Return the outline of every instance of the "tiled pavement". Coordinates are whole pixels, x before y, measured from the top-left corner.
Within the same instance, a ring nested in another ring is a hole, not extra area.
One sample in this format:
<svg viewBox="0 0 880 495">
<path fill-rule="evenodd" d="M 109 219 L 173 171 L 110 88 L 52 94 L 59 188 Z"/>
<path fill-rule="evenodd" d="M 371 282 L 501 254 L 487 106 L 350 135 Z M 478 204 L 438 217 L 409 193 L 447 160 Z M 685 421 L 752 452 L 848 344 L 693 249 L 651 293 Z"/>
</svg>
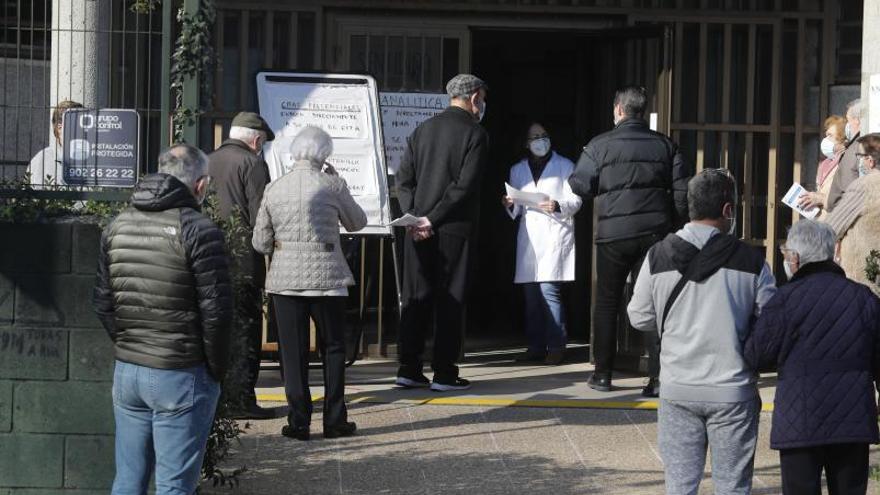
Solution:
<svg viewBox="0 0 880 495">
<path fill-rule="evenodd" d="M 599 394 L 585 387 L 588 365 L 579 363 L 556 367 L 517 367 L 504 355 L 480 358 L 462 367 L 462 376 L 474 379 L 474 387 L 466 393 L 452 395 L 394 389 L 392 382 L 394 364 L 371 361 L 355 365 L 348 372 L 350 419 L 358 423 L 358 436 L 326 441 L 321 436 L 320 401 L 313 422 L 313 441 L 301 442 L 279 436 L 284 419 L 252 423 L 231 461 L 231 466 L 246 465 L 239 489 L 202 489 L 206 493 L 289 494 L 443 494 L 447 493 L 490 494 L 655 494 L 663 492 L 662 466 L 656 448 L 656 413 L 651 402 L 642 402 L 638 394 L 643 378 L 633 377 L 616 380 L 617 392 Z M 769 450 L 770 413 L 762 413 L 753 487 L 756 495 L 781 493 L 777 452 Z M 262 372 L 260 399 L 279 400 L 280 377 L 277 372 Z M 773 378 L 763 380 L 762 395 L 766 404 L 772 403 Z M 713 493 L 709 465 L 700 493 Z M 875 449 L 871 456 L 880 464 L 880 455 Z M 314 372 L 312 380 L 320 380 L 320 373 Z M 321 388 L 315 387 L 313 393 L 320 396 Z"/>
</svg>

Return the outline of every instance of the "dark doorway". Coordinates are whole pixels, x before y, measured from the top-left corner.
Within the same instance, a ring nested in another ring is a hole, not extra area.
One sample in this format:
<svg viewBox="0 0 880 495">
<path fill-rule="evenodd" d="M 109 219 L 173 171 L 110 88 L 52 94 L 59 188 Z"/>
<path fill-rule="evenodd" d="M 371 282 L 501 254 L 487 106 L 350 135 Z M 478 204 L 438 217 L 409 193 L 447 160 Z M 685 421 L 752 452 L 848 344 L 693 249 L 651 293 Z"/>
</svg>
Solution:
<svg viewBox="0 0 880 495">
<path fill-rule="evenodd" d="M 522 297 L 520 288 L 514 285 L 516 225 L 503 210 L 499 202 L 511 166 L 525 156 L 524 137 L 528 125 L 534 121 L 542 123 L 550 134 L 554 151 L 577 163 L 582 147 L 593 137 L 612 128 L 612 102 L 615 88 L 628 84 L 641 84 L 651 90 L 657 86 L 658 70 L 651 68 L 663 65 L 663 49 L 647 51 L 635 57 L 632 47 L 647 39 L 662 47 L 662 30 L 627 30 L 601 33 L 524 31 L 474 30 L 472 34 L 472 71 L 489 83 L 488 110 L 483 123 L 490 134 L 490 164 L 484 178 L 476 277 L 469 306 L 467 349 L 524 344 Z M 592 201 L 586 201 L 576 219 L 577 281 L 567 284 L 564 299 L 567 313 L 570 342 L 588 342 L 590 334 L 590 302 L 593 223 Z M 645 57 L 661 59 L 643 68 Z"/>
</svg>

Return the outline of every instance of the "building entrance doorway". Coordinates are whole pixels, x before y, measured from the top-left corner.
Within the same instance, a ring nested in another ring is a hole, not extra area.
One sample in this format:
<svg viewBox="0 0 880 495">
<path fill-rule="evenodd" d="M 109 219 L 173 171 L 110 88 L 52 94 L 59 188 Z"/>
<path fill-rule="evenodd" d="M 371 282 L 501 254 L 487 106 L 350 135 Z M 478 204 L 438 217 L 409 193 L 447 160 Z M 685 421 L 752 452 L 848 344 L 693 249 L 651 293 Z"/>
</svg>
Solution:
<svg viewBox="0 0 880 495">
<path fill-rule="evenodd" d="M 474 29 L 471 34 L 471 72 L 486 80 L 489 86 L 488 111 L 483 122 L 490 135 L 490 162 L 483 182 L 481 219 L 475 279 L 468 309 L 468 349 L 473 350 L 490 342 L 495 346 L 525 343 L 523 324 L 524 316 L 521 288 L 512 284 L 515 267 L 515 243 L 517 226 L 502 209 L 500 200 L 511 166 L 525 156 L 525 131 L 532 121 L 540 122 L 547 128 L 555 151 L 577 163 L 582 147 L 593 137 L 613 127 L 612 102 L 615 89 L 628 83 L 645 86 L 651 96 L 648 112 L 658 112 L 659 131 L 668 131 L 671 65 L 669 44 L 671 39 L 662 26 L 658 27 L 593 32 L 521 31 Z M 589 342 L 591 309 L 593 215 L 592 202 L 587 200 L 576 218 L 577 280 L 567 285 L 564 295 L 570 342 Z M 628 332 L 619 332 L 621 353 L 641 354 L 641 338 Z"/>
</svg>

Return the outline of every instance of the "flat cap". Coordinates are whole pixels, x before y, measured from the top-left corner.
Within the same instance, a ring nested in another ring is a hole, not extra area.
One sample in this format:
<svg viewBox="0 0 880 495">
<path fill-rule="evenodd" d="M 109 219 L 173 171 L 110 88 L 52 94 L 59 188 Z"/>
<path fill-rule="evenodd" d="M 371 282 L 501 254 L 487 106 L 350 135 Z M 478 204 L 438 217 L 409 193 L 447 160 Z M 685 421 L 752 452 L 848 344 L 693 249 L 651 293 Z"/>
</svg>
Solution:
<svg viewBox="0 0 880 495">
<path fill-rule="evenodd" d="M 248 128 L 265 132 L 267 136 L 267 141 L 273 141 L 275 136 L 273 132 L 267 123 L 259 114 L 252 112 L 239 112 L 234 118 L 232 122 L 232 126 Z"/>
<path fill-rule="evenodd" d="M 488 85 L 481 79 L 471 74 L 458 74 L 449 81 L 446 86 L 447 94 L 451 97 L 455 97 L 469 95 L 475 92 L 481 88 L 488 90 Z"/>
</svg>

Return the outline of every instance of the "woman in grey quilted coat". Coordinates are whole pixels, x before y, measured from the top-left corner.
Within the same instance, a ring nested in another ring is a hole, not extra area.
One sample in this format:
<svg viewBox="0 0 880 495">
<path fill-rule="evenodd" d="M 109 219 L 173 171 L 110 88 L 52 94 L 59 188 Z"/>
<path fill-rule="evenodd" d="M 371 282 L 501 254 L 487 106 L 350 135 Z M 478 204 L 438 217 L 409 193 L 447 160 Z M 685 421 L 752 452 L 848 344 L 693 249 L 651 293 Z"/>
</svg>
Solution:
<svg viewBox="0 0 880 495">
<path fill-rule="evenodd" d="M 323 420 L 325 439 L 353 435 L 356 423 L 348 422 L 344 400 L 345 370 L 344 316 L 347 287 L 354 284 L 354 279 L 341 250 L 339 223 L 349 232 L 361 230 L 367 222 L 365 213 L 352 197 L 345 182 L 325 160 L 333 153 L 332 139 L 325 131 L 315 127 L 305 127 L 292 142 L 290 150 L 295 163 L 287 173 L 267 186 L 256 220 L 252 242 L 255 250 L 272 257 L 265 286 L 274 304 L 285 377 L 285 391 L 290 410 L 287 426 L 282 429 L 282 435 L 301 440 L 309 440 L 312 403 L 308 383 L 309 319 L 314 320 L 319 336 L 318 340 L 323 358 L 325 393 Z"/>
</svg>

